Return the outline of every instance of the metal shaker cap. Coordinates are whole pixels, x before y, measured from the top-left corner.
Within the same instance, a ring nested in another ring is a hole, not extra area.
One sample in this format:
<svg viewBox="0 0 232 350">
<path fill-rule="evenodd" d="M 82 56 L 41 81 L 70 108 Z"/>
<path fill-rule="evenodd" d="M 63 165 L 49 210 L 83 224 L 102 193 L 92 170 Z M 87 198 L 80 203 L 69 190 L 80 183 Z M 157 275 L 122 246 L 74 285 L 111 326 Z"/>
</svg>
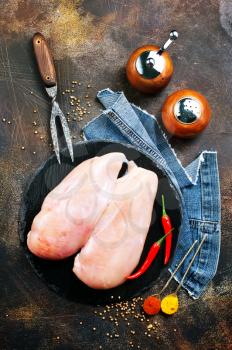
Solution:
<svg viewBox="0 0 232 350">
<path fill-rule="evenodd" d="M 136 68 L 139 74 L 143 76 L 144 78 L 151 79 L 155 78 L 163 71 L 165 63 L 163 56 L 158 54 L 158 50 L 156 51 L 144 51 L 138 58 L 136 62 Z"/>
<path fill-rule="evenodd" d="M 192 97 L 185 97 L 176 102 L 174 106 L 174 114 L 177 120 L 182 123 L 186 124 L 190 124 L 196 122 L 201 116 L 202 111 L 201 109 L 201 105 L 198 100 Z"/>
<path fill-rule="evenodd" d="M 138 73 L 145 78 L 150 79 L 156 78 L 164 69 L 165 65 L 165 60 L 162 55 L 162 54 L 169 46 L 172 42 L 178 38 L 178 33 L 176 30 L 172 30 L 169 35 L 169 38 L 159 50 L 155 51 L 144 51 L 137 59 L 136 63 L 135 63 Z"/>
</svg>

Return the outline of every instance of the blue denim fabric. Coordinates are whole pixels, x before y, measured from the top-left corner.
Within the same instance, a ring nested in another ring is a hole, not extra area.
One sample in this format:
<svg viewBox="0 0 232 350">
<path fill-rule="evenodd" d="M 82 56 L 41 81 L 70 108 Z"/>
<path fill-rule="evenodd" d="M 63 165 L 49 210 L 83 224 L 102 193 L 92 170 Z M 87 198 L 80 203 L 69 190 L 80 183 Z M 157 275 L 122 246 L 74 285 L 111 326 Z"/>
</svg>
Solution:
<svg viewBox="0 0 232 350">
<path fill-rule="evenodd" d="M 93 120 L 83 129 L 84 135 L 87 140 L 98 139 L 116 141 L 133 144 L 154 159 L 163 169 L 169 177 L 175 187 L 180 194 L 183 208 L 183 219 L 180 231 L 176 252 L 169 270 L 172 272 L 188 249 L 196 239 L 200 242 L 206 232 L 207 237 L 184 282 L 183 286 L 194 299 L 199 298 L 206 288 L 208 284 L 215 275 L 217 268 L 220 250 L 221 219 L 220 196 L 219 177 L 217 161 L 217 153 L 212 151 L 204 151 L 190 164 L 184 168 L 178 159 L 174 151 L 170 146 L 165 135 L 163 134 L 155 117 L 142 110 L 138 107 L 129 103 L 122 92 L 115 93 L 108 89 L 98 92 L 97 97 L 106 109 L 102 114 Z M 193 253 L 186 260 L 176 275 L 175 279 L 179 282 L 186 270 Z"/>
</svg>

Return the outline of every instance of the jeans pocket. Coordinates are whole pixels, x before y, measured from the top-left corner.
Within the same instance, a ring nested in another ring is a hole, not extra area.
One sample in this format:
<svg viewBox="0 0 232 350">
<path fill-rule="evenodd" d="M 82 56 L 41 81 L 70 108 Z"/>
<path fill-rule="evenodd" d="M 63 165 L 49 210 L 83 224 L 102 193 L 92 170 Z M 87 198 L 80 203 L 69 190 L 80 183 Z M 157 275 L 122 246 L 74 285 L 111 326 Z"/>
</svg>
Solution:
<svg viewBox="0 0 232 350">
<path fill-rule="evenodd" d="M 200 251 L 195 260 L 188 276 L 185 283 L 191 285 L 197 295 L 201 294 L 206 287 L 209 282 L 214 276 L 216 274 L 220 252 L 220 224 L 216 222 L 212 222 L 192 219 L 191 218 L 190 223 L 191 230 L 194 237 L 200 243 L 206 233 L 206 238 L 204 242 Z"/>
</svg>

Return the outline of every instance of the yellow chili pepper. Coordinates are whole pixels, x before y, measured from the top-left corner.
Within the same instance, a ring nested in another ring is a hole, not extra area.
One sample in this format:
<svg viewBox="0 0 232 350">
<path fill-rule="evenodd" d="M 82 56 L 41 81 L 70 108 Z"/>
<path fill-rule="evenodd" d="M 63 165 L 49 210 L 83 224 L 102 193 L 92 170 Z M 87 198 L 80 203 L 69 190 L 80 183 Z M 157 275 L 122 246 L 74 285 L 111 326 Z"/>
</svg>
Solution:
<svg viewBox="0 0 232 350">
<path fill-rule="evenodd" d="M 170 294 L 163 298 L 161 302 L 161 308 L 162 312 L 168 315 L 171 315 L 177 312 L 179 306 L 178 299 L 177 295 L 175 294 Z"/>
</svg>

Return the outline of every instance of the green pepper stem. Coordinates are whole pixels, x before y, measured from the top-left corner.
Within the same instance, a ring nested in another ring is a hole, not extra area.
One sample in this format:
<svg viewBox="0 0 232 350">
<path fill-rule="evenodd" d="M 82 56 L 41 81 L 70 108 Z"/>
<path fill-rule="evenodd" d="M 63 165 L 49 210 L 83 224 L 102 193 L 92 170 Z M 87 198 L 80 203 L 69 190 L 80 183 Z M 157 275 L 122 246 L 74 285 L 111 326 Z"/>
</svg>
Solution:
<svg viewBox="0 0 232 350">
<path fill-rule="evenodd" d="M 161 245 L 163 241 L 174 229 L 173 227 L 169 232 L 159 239 L 156 243 L 156 244 Z"/>
<path fill-rule="evenodd" d="M 162 193 L 162 216 L 166 216 L 167 215 L 166 212 L 165 205 L 164 196 Z"/>
</svg>

